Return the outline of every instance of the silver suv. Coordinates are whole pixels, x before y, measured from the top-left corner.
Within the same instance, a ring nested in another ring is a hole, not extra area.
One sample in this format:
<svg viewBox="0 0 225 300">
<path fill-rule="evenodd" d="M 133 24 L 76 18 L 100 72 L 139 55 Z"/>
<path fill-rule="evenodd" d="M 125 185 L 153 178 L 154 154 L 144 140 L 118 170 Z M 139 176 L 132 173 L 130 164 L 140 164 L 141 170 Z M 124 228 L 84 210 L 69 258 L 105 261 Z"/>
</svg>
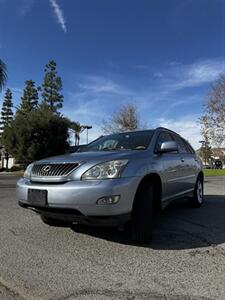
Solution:
<svg viewBox="0 0 225 300">
<path fill-rule="evenodd" d="M 199 207 L 203 204 L 203 175 L 201 162 L 188 142 L 173 131 L 163 128 L 114 134 L 101 137 L 75 153 L 46 159 L 32 163 L 27 168 L 22 179 L 17 182 L 17 197 L 20 205 L 25 208 L 30 208 L 39 214 L 42 220 L 49 225 L 80 223 L 94 225 L 117 226 L 124 224 L 130 220 L 132 236 L 135 242 L 150 242 L 152 235 L 153 218 L 158 210 L 165 208 L 173 199 L 189 196 L 192 206 Z"/>
</svg>

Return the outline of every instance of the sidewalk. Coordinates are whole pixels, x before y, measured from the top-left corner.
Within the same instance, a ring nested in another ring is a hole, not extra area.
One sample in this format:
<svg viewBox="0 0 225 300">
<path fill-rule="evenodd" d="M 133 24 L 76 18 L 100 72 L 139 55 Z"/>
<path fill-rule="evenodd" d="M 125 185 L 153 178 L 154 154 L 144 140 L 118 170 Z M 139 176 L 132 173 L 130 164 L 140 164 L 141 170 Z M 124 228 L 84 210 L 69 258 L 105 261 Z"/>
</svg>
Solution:
<svg viewBox="0 0 225 300">
<path fill-rule="evenodd" d="M 24 171 L 18 171 L 12 172 L 8 171 L 10 172 L 3 171 L 1 172 L 0 173 L 0 177 L 1 175 L 8 176 L 6 175 L 13 176 L 17 176 L 21 175 L 21 177 L 24 173 Z"/>
</svg>

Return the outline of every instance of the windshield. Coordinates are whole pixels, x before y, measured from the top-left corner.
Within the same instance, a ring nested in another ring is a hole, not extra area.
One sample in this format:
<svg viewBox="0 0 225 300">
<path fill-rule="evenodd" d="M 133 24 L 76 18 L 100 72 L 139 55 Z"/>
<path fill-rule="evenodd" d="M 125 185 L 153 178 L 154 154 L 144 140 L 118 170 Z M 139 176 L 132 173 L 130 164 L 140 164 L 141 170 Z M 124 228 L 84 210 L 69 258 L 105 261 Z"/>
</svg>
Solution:
<svg viewBox="0 0 225 300">
<path fill-rule="evenodd" d="M 124 133 L 114 134 L 102 137 L 93 142 L 88 145 L 83 149 L 80 151 L 102 151 L 123 150 L 146 150 L 151 140 L 154 130 L 147 130 L 145 131 L 132 132 Z"/>
</svg>

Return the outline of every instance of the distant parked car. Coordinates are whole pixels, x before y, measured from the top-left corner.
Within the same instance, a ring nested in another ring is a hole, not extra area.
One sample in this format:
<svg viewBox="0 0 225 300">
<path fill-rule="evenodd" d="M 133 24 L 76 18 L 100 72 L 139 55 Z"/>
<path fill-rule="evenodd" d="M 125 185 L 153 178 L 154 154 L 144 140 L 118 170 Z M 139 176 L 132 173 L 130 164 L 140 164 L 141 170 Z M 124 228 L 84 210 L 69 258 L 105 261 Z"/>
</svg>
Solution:
<svg viewBox="0 0 225 300">
<path fill-rule="evenodd" d="M 139 242 L 149 242 L 152 237 L 153 218 L 158 210 L 166 207 L 173 199 L 189 196 L 192 206 L 199 207 L 203 204 L 203 175 L 201 162 L 188 142 L 173 131 L 163 128 L 158 129 L 114 134 L 102 137 L 86 146 L 81 152 L 45 159 L 35 162 L 27 167 L 23 178 L 17 182 L 17 197 L 21 206 L 25 208 L 30 208 L 40 214 L 43 222 L 49 225 L 56 225 L 60 222 L 72 224 L 73 222 L 94 225 L 116 226 L 131 221 L 131 230 L 134 241 Z"/>
<path fill-rule="evenodd" d="M 216 160 L 214 163 L 216 169 L 222 169 L 223 165 L 221 160 Z"/>
</svg>

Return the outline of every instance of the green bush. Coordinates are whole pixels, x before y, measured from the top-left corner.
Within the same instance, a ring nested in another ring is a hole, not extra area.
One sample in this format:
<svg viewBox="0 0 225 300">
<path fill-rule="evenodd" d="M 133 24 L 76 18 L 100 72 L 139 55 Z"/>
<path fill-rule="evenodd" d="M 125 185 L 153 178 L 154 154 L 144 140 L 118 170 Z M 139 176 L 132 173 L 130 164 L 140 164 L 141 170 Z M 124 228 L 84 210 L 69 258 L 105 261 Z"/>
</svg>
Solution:
<svg viewBox="0 0 225 300">
<path fill-rule="evenodd" d="M 2 138 L 2 143 L 9 153 L 18 161 L 27 164 L 33 161 L 41 159 L 46 157 L 64 154 L 69 147 L 68 140 L 68 126 L 69 128 L 68 120 L 45 108 L 39 108 L 32 111 L 28 114 L 17 113 L 15 118 L 9 127 L 5 128 Z"/>
<path fill-rule="evenodd" d="M 12 166 L 10 170 L 12 172 L 18 171 L 22 171 L 24 169 L 22 168 L 24 167 L 20 166 L 14 165 L 16 166 Z"/>
</svg>

